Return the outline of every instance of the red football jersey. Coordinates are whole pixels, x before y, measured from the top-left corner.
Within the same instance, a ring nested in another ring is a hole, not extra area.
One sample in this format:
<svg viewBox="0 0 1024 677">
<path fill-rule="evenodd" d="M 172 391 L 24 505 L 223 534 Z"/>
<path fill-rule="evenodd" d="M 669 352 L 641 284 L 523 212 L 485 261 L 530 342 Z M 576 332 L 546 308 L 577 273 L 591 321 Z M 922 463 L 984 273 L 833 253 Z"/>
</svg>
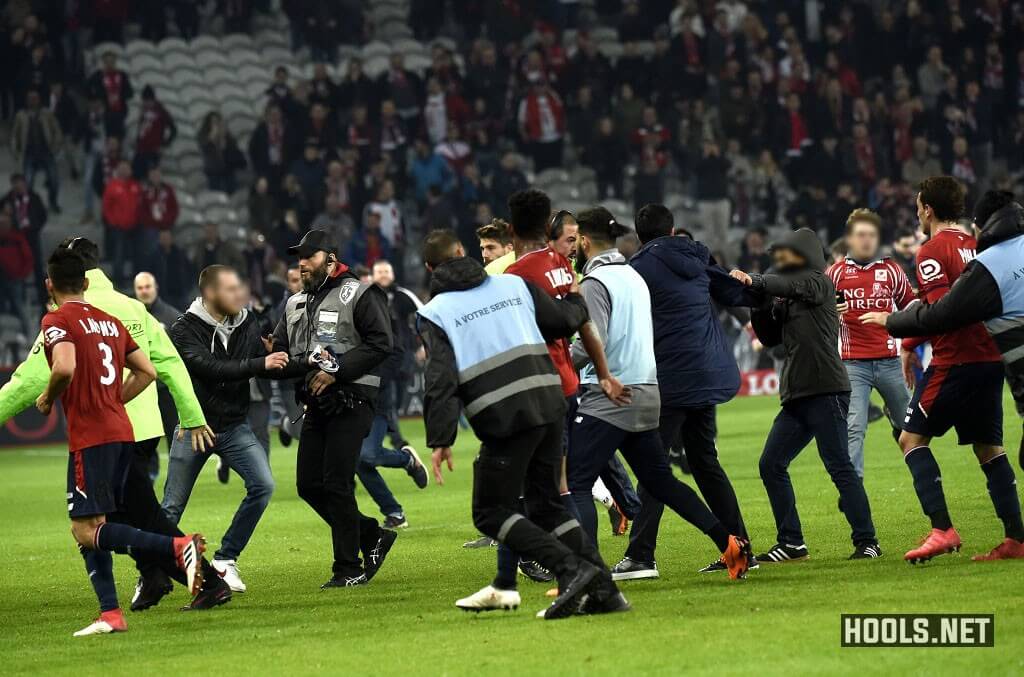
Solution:
<svg viewBox="0 0 1024 677">
<path fill-rule="evenodd" d="M 955 227 L 938 232 L 919 249 L 917 256 L 917 274 L 920 298 L 932 304 L 945 295 L 967 265 L 976 255 L 976 239 Z M 947 334 L 931 337 L 932 349 L 932 364 L 939 366 L 948 366 L 957 364 L 1001 361 L 1001 355 L 983 325 L 979 322 Z"/>
<path fill-rule="evenodd" d="M 884 327 L 873 324 L 863 325 L 859 319 L 864 313 L 877 311 L 890 312 L 904 307 L 914 299 L 914 293 L 903 269 L 887 257 L 862 266 L 852 259 L 848 258 L 832 265 L 827 271 L 837 291 L 842 292 L 850 308 L 840 319 L 839 335 L 841 359 L 877 359 L 898 356 L 897 340 L 889 336 Z"/>
<path fill-rule="evenodd" d="M 575 279 L 575 274 L 567 258 L 549 248 L 545 248 L 523 255 L 506 269 L 506 274 L 516 275 L 536 285 L 555 298 L 560 298 L 568 293 Z M 564 395 L 568 397 L 576 393 L 579 386 L 579 377 L 573 366 L 570 354 L 569 343 L 567 338 L 548 343 L 549 354 L 560 376 Z"/>
<path fill-rule="evenodd" d="M 75 346 L 76 364 L 72 380 L 60 398 L 67 420 L 69 450 L 73 452 L 105 443 L 134 441 L 133 429 L 122 402 L 122 376 L 127 354 L 137 349 L 137 345 L 119 320 L 87 303 L 74 301 L 65 303 L 58 309 L 45 315 L 41 321 L 46 359 L 52 365 L 52 348 L 59 343 L 70 342 Z"/>
</svg>

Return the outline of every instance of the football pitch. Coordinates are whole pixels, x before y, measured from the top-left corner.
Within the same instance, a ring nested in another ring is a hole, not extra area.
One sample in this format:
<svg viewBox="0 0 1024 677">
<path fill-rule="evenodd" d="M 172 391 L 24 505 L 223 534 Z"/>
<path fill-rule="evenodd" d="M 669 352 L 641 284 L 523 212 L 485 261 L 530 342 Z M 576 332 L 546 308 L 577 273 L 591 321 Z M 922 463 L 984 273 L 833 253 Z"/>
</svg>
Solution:
<svg viewBox="0 0 1024 677">
<path fill-rule="evenodd" d="M 410 518 L 380 574 L 364 589 L 320 591 L 330 572 L 328 529 L 297 496 L 294 486 L 294 449 L 275 444 L 271 459 L 277 482 L 277 493 L 238 566 L 250 590 L 212 612 L 182 613 L 178 609 L 188 601 L 180 586 L 156 608 L 127 616 L 129 633 L 73 640 L 71 634 L 96 616 L 96 602 L 68 528 L 64 496 L 66 453 L 58 447 L 0 451 L 0 626 L 0 652 L 3 674 L 256 674 L 578 675 L 629 674 L 1020 674 L 1024 671 L 1024 561 L 973 563 L 968 556 L 994 547 L 1003 537 L 973 455 L 948 437 L 934 444 L 952 516 L 964 541 L 964 551 L 913 568 L 900 558 L 927 530 L 905 466 L 884 421 L 870 426 L 866 454 L 866 482 L 884 558 L 850 563 L 849 528 L 836 507 L 837 494 L 812 446 L 793 464 L 792 473 L 811 558 L 799 564 L 763 565 L 743 582 L 695 571 L 718 556 L 709 539 L 667 511 L 657 551 L 661 580 L 626 582 L 620 586 L 635 608 L 632 613 L 544 622 L 533 617 L 546 603 L 545 586 L 520 579 L 523 605 L 518 612 L 463 613 L 453 607 L 454 600 L 490 582 L 495 566 L 495 550 L 464 550 L 461 543 L 475 537 L 470 515 L 471 462 L 475 453 L 473 435 L 463 432 L 456 447 L 455 472 L 447 475 L 445 486 L 418 491 L 402 471 L 383 471 Z M 995 648 L 840 648 L 840 613 L 994 613 Z M 774 525 L 756 462 L 779 401 L 773 396 L 739 399 L 719 409 L 719 453 L 737 491 L 756 551 L 774 544 Z M 236 475 L 226 487 L 217 482 L 211 461 L 197 485 L 181 525 L 206 534 L 212 553 L 244 491 Z M 119 596 L 127 609 L 136 576 L 130 559 L 115 555 Z M 601 519 L 601 549 L 611 565 L 620 559 L 627 540 L 610 536 L 607 520 Z M 1021 428 L 1007 395 L 1006 442 L 1015 466 Z M 422 451 L 423 431 L 420 421 L 405 421 L 402 430 Z M 360 505 L 369 514 L 373 505 L 360 488 Z"/>
</svg>

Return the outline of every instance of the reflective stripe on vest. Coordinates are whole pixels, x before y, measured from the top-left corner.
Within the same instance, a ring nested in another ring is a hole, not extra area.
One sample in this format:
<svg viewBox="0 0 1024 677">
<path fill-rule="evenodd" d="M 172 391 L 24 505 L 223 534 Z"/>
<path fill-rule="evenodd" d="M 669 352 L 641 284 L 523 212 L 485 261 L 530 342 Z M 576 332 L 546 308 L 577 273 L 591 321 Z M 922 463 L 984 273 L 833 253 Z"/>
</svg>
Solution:
<svg viewBox="0 0 1024 677">
<path fill-rule="evenodd" d="M 439 293 L 417 313 L 441 328 L 447 336 L 454 352 L 460 388 L 467 416 L 471 417 L 509 397 L 530 389 L 553 386 L 560 388 L 560 378 L 554 371 L 545 342 L 536 323 L 533 299 L 524 281 L 516 275 L 491 275 L 480 285 L 471 289 Z M 503 371 L 515 368 L 514 376 Z"/>
</svg>

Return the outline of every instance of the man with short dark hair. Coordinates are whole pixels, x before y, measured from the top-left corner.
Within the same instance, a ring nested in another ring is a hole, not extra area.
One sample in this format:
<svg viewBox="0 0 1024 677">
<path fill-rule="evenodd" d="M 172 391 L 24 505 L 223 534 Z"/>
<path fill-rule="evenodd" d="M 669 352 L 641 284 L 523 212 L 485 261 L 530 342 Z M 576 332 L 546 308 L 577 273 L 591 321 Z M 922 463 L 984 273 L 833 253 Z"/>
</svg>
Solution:
<svg viewBox="0 0 1024 677">
<path fill-rule="evenodd" d="M 1020 206 L 1012 203 L 1012 196 L 987 194 L 975 214 L 982 226 L 981 257 L 975 258 L 976 240 L 962 231 L 957 223 L 964 210 L 964 188 L 952 177 L 938 176 L 922 181 L 917 201 L 920 224 L 932 237 L 918 252 L 918 277 L 922 302 L 893 317 L 883 312 L 864 316 L 864 322 L 884 325 L 895 333 L 919 336 L 915 339 L 904 339 L 904 352 L 930 337 L 933 357 L 909 405 L 899 441 L 924 513 L 930 518 L 932 529 L 925 541 L 905 554 L 904 559 L 914 564 L 960 548 L 961 540 L 951 521 L 943 489 L 941 472 L 930 447 L 931 439 L 955 427 L 960 445 L 971 444 L 987 482 L 988 492 L 1005 531 L 1005 540 L 988 553 L 974 558 L 984 560 L 1024 557 L 1024 527 L 1014 473 L 1003 448 L 1003 360 L 1010 370 L 1015 396 L 1021 401 L 1020 369 L 1013 357 L 1021 344 L 1019 326 L 1024 309 L 1020 304 L 1021 230 Z M 986 274 L 996 279 L 994 285 L 986 281 Z"/>
<path fill-rule="evenodd" d="M 911 397 L 900 366 L 897 341 L 877 326 L 861 324 L 860 319 L 867 312 L 901 310 L 914 300 L 913 291 L 902 268 L 888 258 L 878 256 L 882 230 L 880 216 L 871 210 L 860 208 L 852 211 L 846 220 L 845 235 L 846 255 L 826 270 L 836 289 L 840 315 L 840 351 L 851 385 L 851 398 L 847 420 L 850 457 L 859 476 L 864 477 L 864 444 L 868 421 L 871 390 L 878 390 L 886 406 L 891 424 L 898 439 L 902 416 Z"/>
<path fill-rule="evenodd" d="M 479 241 L 481 257 L 485 266 L 500 258 L 513 252 L 512 237 L 508 223 L 501 219 L 494 218 L 490 223 L 477 228 L 476 234 Z"/>
<path fill-rule="evenodd" d="M 285 352 L 266 353 L 255 317 L 245 308 L 241 281 L 235 269 L 214 264 L 202 270 L 199 277 L 200 295 L 171 328 L 170 335 L 188 370 L 205 415 L 217 431 L 217 438 L 211 450 L 244 479 L 246 493 L 214 556 L 212 565 L 234 592 L 246 592 L 246 586 L 239 575 L 237 560 L 248 543 L 273 493 L 274 483 L 267 456 L 247 421 L 250 400 L 249 379 L 255 376 L 272 378 L 281 374 L 289 359 Z M 189 434 L 176 439 L 170 448 L 163 508 L 175 523 L 180 519 L 208 455 L 195 453 L 190 449 Z"/>
</svg>

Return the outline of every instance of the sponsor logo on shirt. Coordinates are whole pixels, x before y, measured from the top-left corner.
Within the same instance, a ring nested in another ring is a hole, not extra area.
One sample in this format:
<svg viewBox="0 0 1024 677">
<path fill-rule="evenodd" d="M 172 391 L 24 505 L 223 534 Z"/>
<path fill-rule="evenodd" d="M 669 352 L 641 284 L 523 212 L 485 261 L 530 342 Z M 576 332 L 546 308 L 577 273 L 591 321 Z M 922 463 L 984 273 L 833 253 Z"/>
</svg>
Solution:
<svg viewBox="0 0 1024 677">
<path fill-rule="evenodd" d="M 943 276 L 943 270 L 941 264 L 934 259 L 925 259 L 918 264 L 918 271 L 921 278 L 922 282 L 931 282 Z"/>
<path fill-rule="evenodd" d="M 46 329 L 44 333 L 44 339 L 47 346 L 51 346 L 65 338 L 67 334 L 66 330 L 55 326 L 51 326 Z"/>
</svg>

